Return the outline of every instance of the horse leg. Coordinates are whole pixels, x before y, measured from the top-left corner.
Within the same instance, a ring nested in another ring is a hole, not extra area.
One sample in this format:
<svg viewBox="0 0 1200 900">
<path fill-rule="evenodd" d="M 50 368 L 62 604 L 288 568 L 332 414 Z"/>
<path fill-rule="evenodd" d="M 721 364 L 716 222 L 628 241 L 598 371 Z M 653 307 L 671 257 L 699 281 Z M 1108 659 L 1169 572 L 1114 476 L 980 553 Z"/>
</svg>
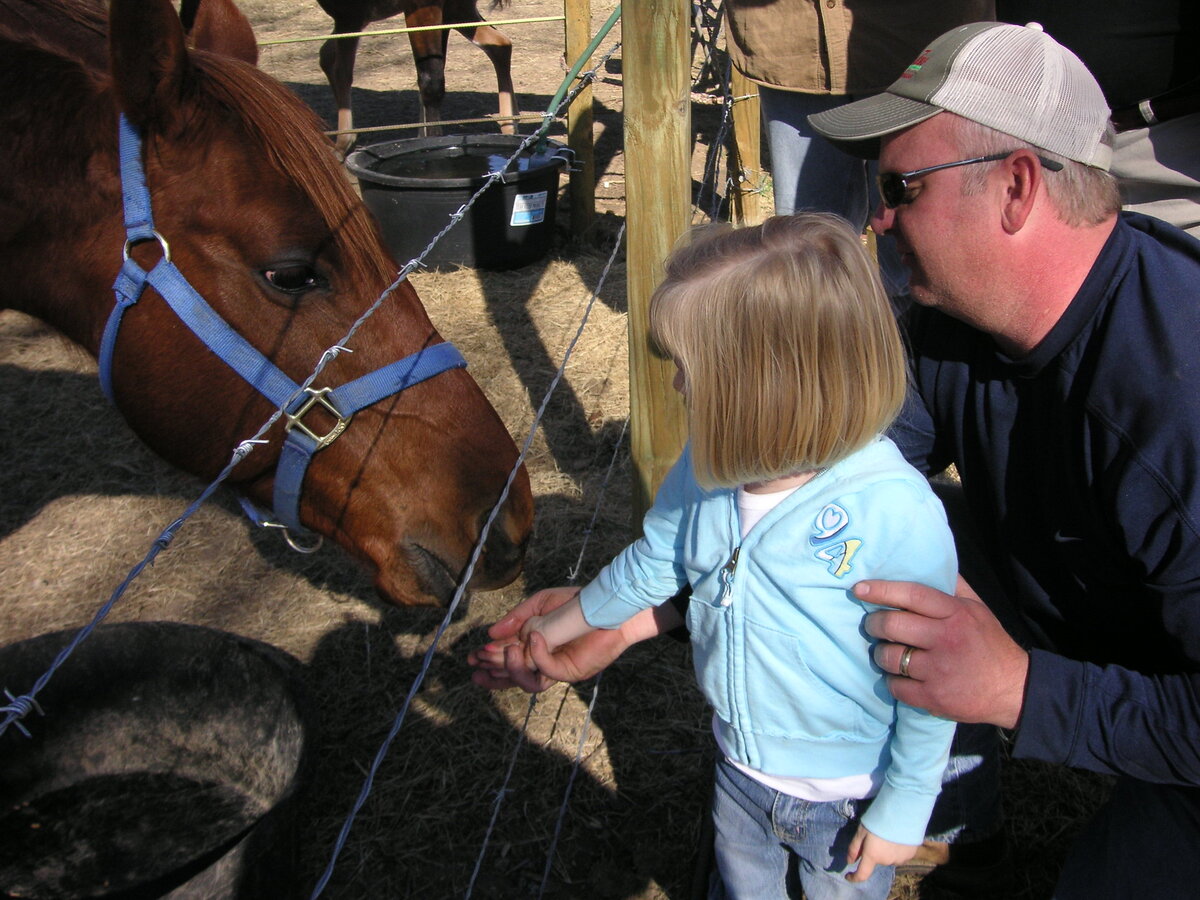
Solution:
<svg viewBox="0 0 1200 900">
<path fill-rule="evenodd" d="M 459 28 L 458 32 L 481 49 L 489 59 L 494 68 L 497 82 L 498 110 L 501 132 L 505 134 L 516 134 L 516 124 L 511 117 L 519 115 L 511 73 L 512 42 L 509 38 L 491 25 L 485 25 L 475 28 Z"/>
<path fill-rule="evenodd" d="M 421 136 L 436 136 L 441 134 L 441 106 L 445 93 L 445 64 L 448 35 L 446 30 L 425 32 L 411 32 L 409 36 L 414 62 L 417 72 L 421 129 Z M 442 24 L 442 9 L 438 6 L 423 6 L 405 14 L 406 27 L 422 27 Z"/>
<path fill-rule="evenodd" d="M 477 27 L 463 27 L 456 30 L 483 51 L 493 65 L 497 81 L 498 109 L 502 133 L 511 134 L 516 133 L 516 126 L 511 117 L 519 115 L 511 73 L 512 44 L 509 38 L 492 26 L 487 24 Z M 444 0 L 443 14 L 447 24 L 471 23 L 484 20 L 478 11 L 477 0 Z M 501 4 L 493 3 L 493 7 Z"/>
<path fill-rule="evenodd" d="M 329 81 L 337 108 L 337 130 L 344 133 L 338 135 L 335 142 L 338 150 L 343 156 L 354 146 L 356 135 L 351 132 L 354 126 L 351 104 L 351 90 L 359 38 L 335 38 L 327 41 L 322 45 L 319 56 L 321 67 Z M 334 34 L 358 32 L 363 30 L 365 23 L 355 25 L 335 22 Z"/>
</svg>

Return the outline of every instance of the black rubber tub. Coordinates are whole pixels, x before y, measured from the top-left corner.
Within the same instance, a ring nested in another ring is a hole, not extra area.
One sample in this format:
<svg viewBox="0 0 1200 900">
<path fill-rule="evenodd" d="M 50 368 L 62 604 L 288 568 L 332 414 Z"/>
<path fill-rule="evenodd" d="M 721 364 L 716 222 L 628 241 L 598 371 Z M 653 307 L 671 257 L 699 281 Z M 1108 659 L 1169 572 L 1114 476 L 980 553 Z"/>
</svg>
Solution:
<svg viewBox="0 0 1200 900">
<path fill-rule="evenodd" d="M 553 246 L 559 178 L 570 151 L 557 142 L 532 143 L 509 166 L 504 163 L 517 152 L 524 138 L 518 135 L 453 135 L 437 137 L 401 140 L 367 146 L 351 153 L 346 160 L 347 169 L 359 180 L 363 198 L 379 222 L 386 243 L 402 265 L 417 256 L 486 181 L 490 172 L 505 165 L 501 179 L 490 187 L 440 241 L 423 262 L 432 267 L 461 265 L 486 269 L 513 269 L 542 259 Z"/>
<path fill-rule="evenodd" d="M 0 897 L 135 900 L 164 897 L 210 899 L 295 897 L 293 807 L 308 774 L 309 719 L 296 660 L 273 647 L 217 630 L 171 623 L 132 623 L 101 626 L 83 641 L 36 698 L 46 715 L 31 713 L 24 721 L 30 738 L 11 725 L 0 738 Z M 71 629 L 0 648 L 0 685 L 15 693 L 27 691 L 76 632 Z"/>
</svg>

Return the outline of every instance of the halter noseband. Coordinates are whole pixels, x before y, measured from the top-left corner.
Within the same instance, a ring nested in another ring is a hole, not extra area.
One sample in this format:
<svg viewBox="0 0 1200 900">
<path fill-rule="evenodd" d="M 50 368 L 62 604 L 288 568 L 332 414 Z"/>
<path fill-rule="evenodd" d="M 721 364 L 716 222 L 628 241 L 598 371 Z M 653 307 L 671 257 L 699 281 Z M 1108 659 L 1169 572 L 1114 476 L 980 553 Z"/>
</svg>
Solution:
<svg viewBox="0 0 1200 900">
<path fill-rule="evenodd" d="M 105 327 L 98 356 L 100 385 L 107 398 L 113 403 L 112 362 L 119 329 L 124 312 L 138 301 L 147 283 L 153 287 L 184 323 L 215 354 L 276 407 L 284 411 L 287 434 L 276 470 L 273 505 L 277 522 L 270 522 L 243 499 L 243 507 L 261 525 L 280 524 L 290 533 L 307 534 L 298 514 L 303 479 L 314 454 L 338 438 L 358 411 L 447 370 L 468 365 L 459 351 L 449 342 L 432 345 L 337 388 L 302 388 L 239 334 L 195 290 L 171 260 L 168 242 L 154 229 L 150 199 L 141 158 L 140 132 L 121 114 L 119 126 L 120 160 L 126 234 L 123 265 L 113 285 L 116 302 Z M 148 273 L 129 254 L 133 244 L 153 240 L 159 242 L 164 255 Z M 318 434 L 305 425 L 302 418 L 315 406 L 321 406 L 338 420 L 326 434 Z"/>
</svg>

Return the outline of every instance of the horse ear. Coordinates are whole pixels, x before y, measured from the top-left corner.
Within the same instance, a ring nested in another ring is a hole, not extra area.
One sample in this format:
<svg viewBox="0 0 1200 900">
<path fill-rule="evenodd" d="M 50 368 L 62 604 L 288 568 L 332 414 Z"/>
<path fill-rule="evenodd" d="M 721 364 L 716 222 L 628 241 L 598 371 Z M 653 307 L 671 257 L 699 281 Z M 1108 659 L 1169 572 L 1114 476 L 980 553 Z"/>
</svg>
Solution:
<svg viewBox="0 0 1200 900">
<path fill-rule="evenodd" d="M 179 112 L 188 62 L 183 30 L 178 15 L 169 0 L 111 0 L 109 26 L 110 69 L 119 106 L 131 122 L 144 130 L 149 126 L 166 131 L 172 131 Z"/>
<path fill-rule="evenodd" d="M 180 14 L 192 46 L 256 65 L 258 60 L 258 48 L 256 39 L 249 21 L 231 0 L 185 0 Z"/>
</svg>

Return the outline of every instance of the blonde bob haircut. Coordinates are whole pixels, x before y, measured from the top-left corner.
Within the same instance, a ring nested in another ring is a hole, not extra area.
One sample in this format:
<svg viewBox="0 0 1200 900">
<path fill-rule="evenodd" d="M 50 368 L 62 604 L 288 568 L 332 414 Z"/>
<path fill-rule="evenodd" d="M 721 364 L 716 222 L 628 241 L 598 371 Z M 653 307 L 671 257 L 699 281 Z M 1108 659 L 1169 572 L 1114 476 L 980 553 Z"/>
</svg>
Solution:
<svg viewBox="0 0 1200 900">
<path fill-rule="evenodd" d="M 771 218 L 755 227 L 710 226 L 697 230 L 667 259 L 665 279 L 651 298 L 650 323 L 652 340 L 682 369 L 695 476 L 703 488 L 731 487 L 828 467 L 867 445 L 891 424 L 903 403 L 907 380 L 906 357 L 890 304 L 873 261 L 861 241 L 844 220 L 829 214 L 806 213 Z"/>
</svg>

